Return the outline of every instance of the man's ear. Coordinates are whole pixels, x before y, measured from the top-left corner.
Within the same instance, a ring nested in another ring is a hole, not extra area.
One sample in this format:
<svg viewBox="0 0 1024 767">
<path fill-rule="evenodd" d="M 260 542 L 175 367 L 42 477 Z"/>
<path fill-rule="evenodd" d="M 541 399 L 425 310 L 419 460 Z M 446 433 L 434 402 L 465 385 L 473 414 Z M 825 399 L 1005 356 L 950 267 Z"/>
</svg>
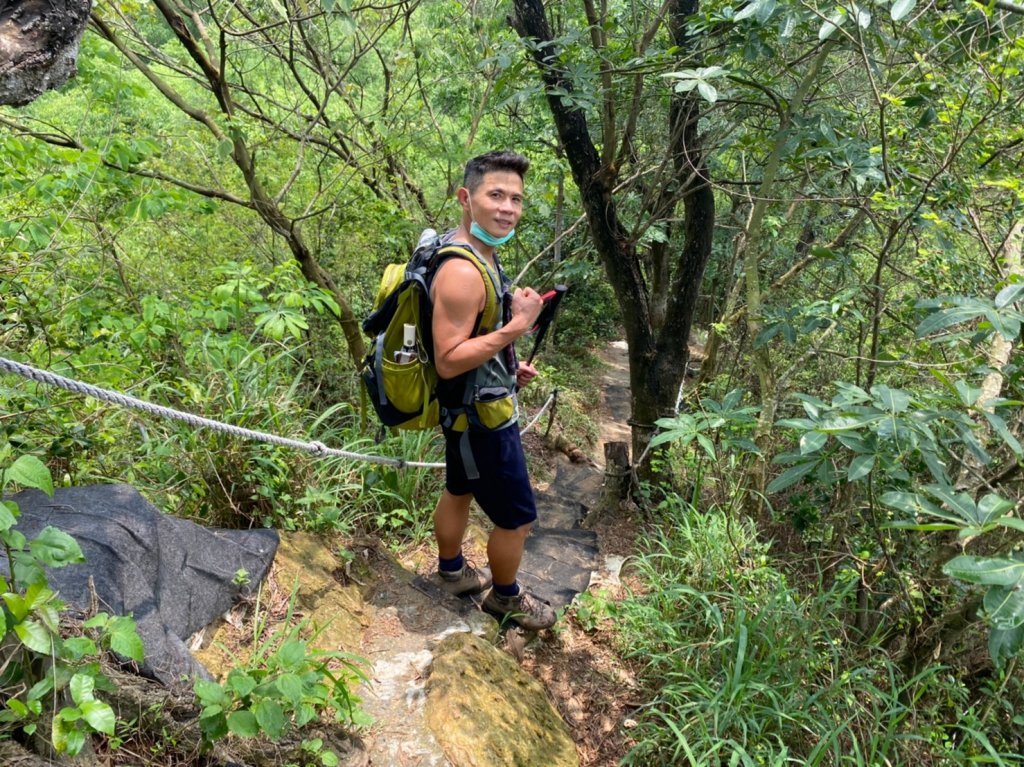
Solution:
<svg viewBox="0 0 1024 767">
<path fill-rule="evenodd" d="M 457 191 L 457 197 L 458 201 L 463 208 L 468 210 L 469 201 L 470 193 L 467 187 L 460 187 Z"/>
</svg>

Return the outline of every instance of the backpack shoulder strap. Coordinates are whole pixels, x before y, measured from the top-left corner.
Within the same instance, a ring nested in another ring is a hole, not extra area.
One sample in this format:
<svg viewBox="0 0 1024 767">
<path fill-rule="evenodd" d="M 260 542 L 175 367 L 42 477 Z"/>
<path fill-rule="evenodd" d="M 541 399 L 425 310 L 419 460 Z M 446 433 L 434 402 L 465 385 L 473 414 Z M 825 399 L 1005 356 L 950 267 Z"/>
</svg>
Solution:
<svg viewBox="0 0 1024 767">
<path fill-rule="evenodd" d="M 441 247 L 436 254 L 433 266 L 435 272 L 443 262 L 451 258 L 461 258 L 469 261 L 476 266 L 482 277 L 485 289 L 485 303 L 479 324 L 479 329 L 484 332 L 490 332 L 497 324 L 501 313 L 500 299 L 501 289 L 498 275 L 480 258 L 470 246 L 459 244 L 448 244 Z"/>
</svg>

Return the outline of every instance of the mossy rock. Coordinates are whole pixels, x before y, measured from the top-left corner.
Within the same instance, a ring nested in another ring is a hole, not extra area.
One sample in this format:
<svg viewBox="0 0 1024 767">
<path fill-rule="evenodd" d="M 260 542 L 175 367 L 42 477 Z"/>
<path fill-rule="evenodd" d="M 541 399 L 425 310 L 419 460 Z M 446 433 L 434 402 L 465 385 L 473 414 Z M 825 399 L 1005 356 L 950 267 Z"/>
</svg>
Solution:
<svg viewBox="0 0 1024 767">
<path fill-rule="evenodd" d="M 428 724 L 454 767 L 579 767 L 579 759 L 568 729 L 549 701 L 542 685 L 523 671 L 512 658 L 484 640 L 469 633 L 456 633 L 438 643 L 427 686 L 426 716 Z"/>
</svg>

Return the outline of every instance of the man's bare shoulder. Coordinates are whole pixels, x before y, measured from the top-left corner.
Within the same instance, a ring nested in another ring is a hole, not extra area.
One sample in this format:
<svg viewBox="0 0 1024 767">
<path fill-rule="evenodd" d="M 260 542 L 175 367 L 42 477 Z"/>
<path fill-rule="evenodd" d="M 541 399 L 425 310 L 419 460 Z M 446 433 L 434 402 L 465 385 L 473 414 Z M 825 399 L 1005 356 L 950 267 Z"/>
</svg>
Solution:
<svg viewBox="0 0 1024 767">
<path fill-rule="evenodd" d="M 448 293 L 453 291 L 461 293 L 467 291 L 477 292 L 477 288 L 482 293 L 484 289 L 482 278 L 478 267 L 466 259 L 456 257 L 447 259 L 439 266 L 434 279 L 433 287 L 435 291 Z"/>
</svg>

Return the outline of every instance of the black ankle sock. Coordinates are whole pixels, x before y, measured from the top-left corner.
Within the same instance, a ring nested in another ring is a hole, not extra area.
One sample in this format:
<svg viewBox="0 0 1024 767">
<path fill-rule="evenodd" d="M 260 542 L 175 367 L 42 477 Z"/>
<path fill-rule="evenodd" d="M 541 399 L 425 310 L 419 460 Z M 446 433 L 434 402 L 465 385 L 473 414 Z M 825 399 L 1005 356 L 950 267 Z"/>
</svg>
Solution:
<svg viewBox="0 0 1024 767">
<path fill-rule="evenodd" d="M 463 568 L 464 564 L 464 557 L 461 551 L 453 559 L 446 559 L 439 556 L 439 570 L 443 572 L 457 572 Z"/>
<path fill-rule="evenodd" d="M 519 582 L 515 581 L 510 585 L 503 585 L 495 583 L 493 584 L 493 588 L 496 593 L 503 597 L 512 597 L 517 596 L 520 592 Z"/>
</svg>

